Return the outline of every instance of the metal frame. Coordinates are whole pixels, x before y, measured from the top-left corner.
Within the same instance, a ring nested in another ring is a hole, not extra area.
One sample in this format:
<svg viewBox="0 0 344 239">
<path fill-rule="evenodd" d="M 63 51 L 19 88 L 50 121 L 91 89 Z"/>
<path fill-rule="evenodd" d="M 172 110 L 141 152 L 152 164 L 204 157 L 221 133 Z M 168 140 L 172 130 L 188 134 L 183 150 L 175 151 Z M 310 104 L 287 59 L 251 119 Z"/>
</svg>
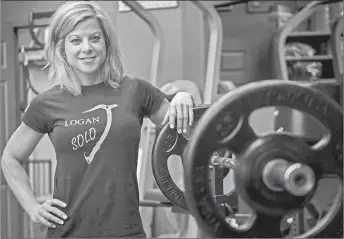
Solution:
<svg viewBox="0 0 344 239">
<path fill-rule="evenodd" d="M 23 46 L 22 45 L 20 49 L 18 49 L 19 55 L 19 59 L 22 64 L 20 66 L 23 80 L 24 78 L 23 84 L 28 86 L 26 91 L 25 90 L 25 95 L 27 95 L 29 89 L 30 90 L 34 93 L 32 94 L 38 95 L 40 92 L 37 90 L 32 82 L 29 71 L 29 66 L 30 62 L 25 59 L 27 57 L 26 54 L 30 52 L 43 52 L 44 46 L 44 41 L 43 43 L 39 40 L 34 32 L 34 28 L 38 27 L 41 28 L 45 28 L 49 26 L 48 24 L 36 25 L 34 24 L 34 20 L 37 19 L 47 18 L 51 17 L 54 13 L 54 11 L 41 12 L 37 12 L 29 11 L 29 24 L 28 26 L 24 26 L 16 27 L 16 31 L 23 29 L 28 29 L 32 40 L 33 40 L 35 45 L 39 45 L 37 46 L 27 47 Z M 26 107 L 27 101 L 26 97 L 24 97 L 23 102 Z M 43 56 L 41 60 L 44 60 Z"/>
<path fill-rule="evenodd" d="M 215 4 L 214 7 L 216 9 L 220 10 L 224 8 L 231 9 L 232 6 L 244 3 L 248 3 L 252 1 L 253 0 L 234 0 L 230 1 L 224 1 L 220 3 Z"/>
<path fill-rule="evenodd" d="M 19 57 L 20 67 L 22 75 L 23 81 L 24 86 L 26 90 L 23 95 L 24 95 L 23 100 L 22 100 L 26 107 L 27 101 L 27 95 L 29 90 L 31 90 L 33 94 L 37 95 L 41 93 L 35 87 L 30 76 L 30 72 L 29 70 L 30 66 L 36 66 L 37 68 L 37 64 L 34 63 L 35 60 L 27 60 L 27 52 L 33 52 L 42 51 L 44 50 L 36 47 L 26 47 L 22 46 L 20 50 Z M 42 60 L 44 59 L 42 56 Z"/>
<path fill-rule="evenodd" d="M 207 64 L 206 68 L 206 72 L 205 85 L 203 95 L 203 100 L 204 104 L 212 104 L 217 97 L 217 87 L 220 81 L 220 70 L 221 58 L 223 39 L 223 28 L 221 19 L 217 11 L 213 5 L 209 5 L 204 2 L 200 1 L 191 1 L 204 15 L 209 27 L 210 33 L 208 45 Z M 212 188 L 216 195 L 223 194 L 223 182 L 222 178 L 218 178 L 218 172 L 214 169 L 212 169 L 210 177 L 213 183 Z M 204 237 L 203 231 L 199 228 L 198 233 L 198 237 Z M 238 1 L 233 3 L 232 5 L 242 3 Z"/>
<path fill-rule="evenodd" d="M 145 9 L 147 9 L 151 11 L 165 9 L 170 9 L 177 8 L 179 5 L 179 1 L 159 1 L 160 6 L 155 6 L 151 4 L 150 5 L 151 1 L 142 1 L 142 4 L 140 5 L 144 6 Z M 126 8 L 125 5 L 124 1 L 118 1 L 118 7 L 119 12 L 130 12 L 131 10 L 130 8 Z M 154 5 L 154 2 L 158 2 L 156 1 L 152 1 Z"/>
<path fill-rule="evenodd" d="M 163 42 L 163 32 L 161 27 L 158 22 L 150 12 L 143 8 L 140 4 L 135 1 L 123 1 L 132 11 L 148 25 L 154 37 L 153 50 L 151 62 L 150 77 L 150 83 L 155 86 L 157 85 L 157 79 L 160 68 L 161 70 L 161 65 Z M 143 125 L 143 129 L 145 130 L 145 134 L 143 134 L 144 145 L 143 148 L 142 162 L 140 170 L 143 179 L 139 181 L 140 199 L 144 199 L 146 195 L 145 194 L 147 191 L 153 188 L 153 184 L 151 166 L 152 149 L 155 139 L 155 126 L 152 122 L 148 120 L 144 120 Z"/>
<path fill-rule="evenodd" d="M 153 52 L 151 61 L 152 61 L 150 72 L 150 82 L 156 87 L 158 71 L 161 64 L 162 55 L 163 41 L 163 31 L 159 23 L 150 12 L 145 9 L 136 1 L 123 1 L 126 5 L 130 7 L 134 13 L 142 19 L 149 27 L 153 34 L 154 39 Z"/>
<path fill-rule="evenodd" d="M 332 33 L 330 37 L 331 44 L 332 50 L 333 61 L 333 65 L 335 76 L 336 79 L 339 84 L 340 88 L 340 103 L 343 107 L 343 81 L 344 81 L 343 77 L 344 65 L 343 61 L 344 61 L 343 57 L 341 54 L 341 45 L 343 45 L 343 41 L 342 44 L 340 40 L 342 34 L 344 34 L 344 17 L 342 14 L 335 22 L 332 27 Z"/>
<path fill-rule="evenodd" d="M 339 84 L 343 84 L 343 67 L 344 69 L 343 60 L 341 54 L 340 55 L 341 49 L 341 44 L 340 39 L 342 34 L 344 34 L 344 17 L 342 14 L 335 22 L 332 28 L 332 33 L 330 37 L 331 41 L 332 52 L 334 63 L 335 76 L 337 80 L 339 80 Z"/>
<path fill-rule="evenodd" d="M 209 26 L 210 32 L 210 37 L 208 45 L 207 63 L 204 93 L 204 97 L 203 98 L 204 104 L 212 104 L 217 92 L 217 86 L 220 80 L 220 65 L 222 48 L 223 34 L 222 22 L 219 15 L 213 6 L 208 6 L 205 2 L 201 1 L 191 1 L 198 9 L 204 13 L 207 22 Z"/>
<path fill-rule="evenodd" d="M 37 19 L 42 19 L 49 18 L 56 12 L 54 11 L 43 11 L 37 12 L 29 11 L 29 30 L 31 37 L 35 44 L 43 48 L 44 48 L 44 42 L 42 43 L 37 37 L 34 32 L 35 25 L 34 24 L 34 20 Z M 47 23 L 46 25 L 42 25 L 41 27 L 47 27 L 48 25 Z"/>
<path fill-rule="evenodd" d="M 143 132 L 141 139 L 143 142 L 143 151 L 141 161 L 137 164 L 140 171 L 140 178 L 138 187 L 139 187 L 141 206 L 148 206 L 153 207 L 155 206 L 151 203 L 146 204 L 142 199 L 148 199 L 146 193 L 149 190 L 153 189 L 153 183 L 151 161 L 153 145 L 154 145 L 156 133 L 156 126 L 150 120 L 144 119 L 142 128 Z M 155 86 L 157 86 L 157 81 L 159 69 L 161 69 L 163 41 L 163 32 L 161 27 L 158 22 L 151 13 L 136 1 L 123 1 L 137 16 L 147 24 L 149 28 L 153 35 L 154 42 L 151 62 L 150 75 L 150 83 Z M 152 226 L 153 218 L 149 221 L 148 226 L 150 227 Z M 158 203 L 160 207 L 163 205 Z"/>
</svg>

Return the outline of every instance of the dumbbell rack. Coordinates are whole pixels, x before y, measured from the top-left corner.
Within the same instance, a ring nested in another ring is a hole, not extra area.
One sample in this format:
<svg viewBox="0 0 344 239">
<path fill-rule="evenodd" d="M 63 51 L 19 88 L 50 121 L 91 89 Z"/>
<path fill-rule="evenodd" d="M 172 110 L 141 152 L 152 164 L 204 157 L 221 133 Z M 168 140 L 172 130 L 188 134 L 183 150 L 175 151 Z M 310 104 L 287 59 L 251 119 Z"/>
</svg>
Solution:
<svg viewBox="0 0 344 239">
<path fill-rule="evenodd" d="M 311 16 L 321 7 L 325 4 L 336 2 L 335 1 L 313 1 L 309 3 L 302 9 L 293 16 L 277 34 L 273 43 L 273 52 L 275 76 L 276 79 L 289 80 L 287 63 L 296 62 L 322 62 L 322 71 L 321 78 L 313 82 L 304 82 L 309 86 L 318 88 L 333 97 L 339 103 L 341 94 L 338 82 L 335 78 L 334 71 L 334 64 L 338 64 L 332 55 L 331 51 L 330 42 L 332 37 L 330 29 L 326 30 L 310 31 L 296 31 L 297 27 Z M 275 119 L 274 126 L 275 130 L 292 132 L 301 136 L 307 135 L 307 139 L 311 141 L 319 139 L 322 133 L 321 128 L 310 119 L 291 109 L 283 109 L 276 106 L 274 115 Z M 298 42 L 307 44 L 313 47 L 316 51 L 317 55 L 306 57 L 285 56 L 285 44 L 294 42 Z M 293 216 L 291 231 L 289 236 L 297 235 L 305 229 L 305 215 L 302 209 Z M 294 123 L 298 124 L 302 123 L 302 127 L 296 128 Z"/>
</svg>

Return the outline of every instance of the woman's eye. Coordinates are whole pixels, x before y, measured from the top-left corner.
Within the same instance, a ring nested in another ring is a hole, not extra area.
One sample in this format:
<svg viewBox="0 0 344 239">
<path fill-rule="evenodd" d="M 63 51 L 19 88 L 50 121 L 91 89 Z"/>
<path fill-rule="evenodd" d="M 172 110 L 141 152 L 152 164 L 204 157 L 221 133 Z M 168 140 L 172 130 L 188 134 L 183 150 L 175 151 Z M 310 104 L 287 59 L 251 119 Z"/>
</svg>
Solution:
<svg viewBox="0 0 344 239">
<path fill-rule="evenodd" d="M 72 38 L 71 43 L 76 44 L 80 43 L 82 41 L 79 39 L 73 39 Z"/>
<path fill-rule="evenodd" d="M 91 39 L 92 42 L 97 42 L 102 38 L 99 36 L 93 36 Z"/>
</svg>

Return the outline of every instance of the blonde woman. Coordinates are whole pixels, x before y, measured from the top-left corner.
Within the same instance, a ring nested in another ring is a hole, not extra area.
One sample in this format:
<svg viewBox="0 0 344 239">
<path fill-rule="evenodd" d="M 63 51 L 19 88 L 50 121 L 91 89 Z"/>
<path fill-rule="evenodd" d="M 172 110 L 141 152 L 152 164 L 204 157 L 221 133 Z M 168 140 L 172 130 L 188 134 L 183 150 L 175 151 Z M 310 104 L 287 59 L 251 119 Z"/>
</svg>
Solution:
<svg viewBox="0 0 344 239">
<path fill-rule="evenodd" d="M 108 18 L 96 3 L 85 1 L 80 2 L 68 2 L 61 6 L 52 17 L 46 48 L 46 54 L 49 65 L 49 78 L 57 80 L 60 84 L 40 94 L 32 100 L 23 117 L 21 124 L 8 141 L 2 157 L 2 168 L 9 186 L 24 209 L 33 221 L 48 226 L 47 238 L 82 237 L 104 238 L 109 237 L 146 237 L 140 217 L 138 191 L 136 174 L 141 125 L 144 117 L 148 117 L 159 126 L 169 122 L 171 127 L 175 127 L 180 133 L 193 123 L 193 100 L 190 94 L 179 93 L 168 103 L 163 93 L 146 81 L 138 79 L 132 79 L 124 75 L 122 61 L 115 33 Z M 29 179 L 20 163 L 29 156 L 44 134 L 48 134 L 56 152 L 57 164 L 54 182 L 53 199 L 40 204 L 36 199 L 30 185 Z"/>
</svg>

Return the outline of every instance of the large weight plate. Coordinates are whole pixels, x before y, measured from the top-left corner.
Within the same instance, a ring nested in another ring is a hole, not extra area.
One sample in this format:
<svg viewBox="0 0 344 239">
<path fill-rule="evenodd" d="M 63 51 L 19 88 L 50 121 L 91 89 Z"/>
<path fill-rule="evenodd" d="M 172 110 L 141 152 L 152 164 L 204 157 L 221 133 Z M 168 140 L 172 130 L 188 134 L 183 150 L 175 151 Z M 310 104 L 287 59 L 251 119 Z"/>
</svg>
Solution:
<svg viewBox="0 0 344 239">
<path fill-rule="evenodd" d="M 343 166 L 342 155 L 343 143 L 342 139 L 343 129 L 343 114 L 339 105 L 327 95 L 315 89 L 306 87 L 301 83 L 278 80 L 268 80 L 248 84 L 228 93 L 212 105 L 205 113 L 196 126 L 184 155 L 185 185 L 187 189 L 185 195 L 189 210 L 197 221 L 201 229 L 210 237 L 281 237 L 280 224 L 281 217 L 275 217 L 267 214 L 257 213 L 252 226 L 240 231 L 228 225 L 217 209 L 207 182 L 209 157 L 214 150 L 225 146 L 234 151 L 239 165 L 244 158 L 240 158 L 251 143 L 256 142 L 257 136 L 252 130 L 248 130 L 248 118 L 250 113 L 259 108 L 271 106 L 286 106 L 307 113 L 313 116 L 329 129 L 329 133 L 320 144 L 315 145 L 309 150 L 313 150 L 320 176 L 331 175 L 343 181 Z M 342 193 L 334 199 L 339 205 L 331 211 L 332 215 L 327 217 L 325 221 L 319 222 L 317 229 L 312 229 L 298 237 L 300 238 L 311 237 L 335 237 L 343 232 L 343 214 Z M 335 157 L 326 157 L 325 150 L 329 149 Z M 236 189 L 241 197 L 240 190 L 236 181 Z M 290 137 L 282 134 L 279 139 Z M 232 122 L 225 126 L 224 121 Z M 223 128 L 228 129 L 225 135 Z M 246 173 L 243 168 L 240 173 Z M 277 138 L 280 133 L 275 133 Z M 327 140 L 327 144 L 322 144 Z M 322 145 L 325 147 L 317 147 Z"/>
<path fill-rule="evenodd" d="M 153 148 L 152 165 L 152 169 L 155 180 L 158 186 L 164 195 L 174 204 L 182 209 L 187 210 L 187 205 L 184 197 L 184 193 L 175 183 L 172 178 L 168 168 L 168 160 L 171 155 L 176 155 L 182 157 L 182 155 L 186 146 L 192 130 L 206 110 L 210 107 L 206 105 L 201 105 L 194 108 L 194 122 L 193 126 L 189 128 L 187 134 L 178 134 L 177 130 L 170 128 L 169 124 L 165 125 L 160 132 L 156 140 Z"/>
</svg>

